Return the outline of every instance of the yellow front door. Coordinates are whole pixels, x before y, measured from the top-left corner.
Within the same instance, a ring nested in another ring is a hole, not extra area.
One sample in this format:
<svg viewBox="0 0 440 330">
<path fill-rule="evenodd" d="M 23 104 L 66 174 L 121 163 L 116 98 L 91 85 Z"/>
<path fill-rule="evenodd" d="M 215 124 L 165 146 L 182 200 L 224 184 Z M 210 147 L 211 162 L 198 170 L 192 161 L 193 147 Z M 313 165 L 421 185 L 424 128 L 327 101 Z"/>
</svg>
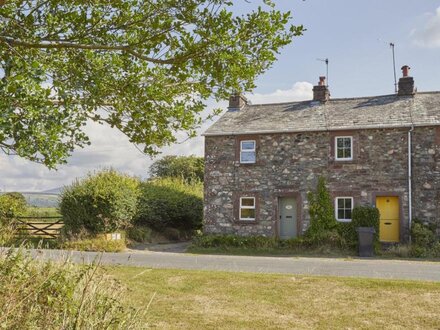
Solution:
<svg viewBox="0 0 440 330">
<path fill-rule="evenodd" d="M 399 197 L 376 197 L 376 206 L 379 210 L 380 214 L 379 239 L 382 242 L 399 242 L 400 230 L 399 207 Z"/>
</svg>

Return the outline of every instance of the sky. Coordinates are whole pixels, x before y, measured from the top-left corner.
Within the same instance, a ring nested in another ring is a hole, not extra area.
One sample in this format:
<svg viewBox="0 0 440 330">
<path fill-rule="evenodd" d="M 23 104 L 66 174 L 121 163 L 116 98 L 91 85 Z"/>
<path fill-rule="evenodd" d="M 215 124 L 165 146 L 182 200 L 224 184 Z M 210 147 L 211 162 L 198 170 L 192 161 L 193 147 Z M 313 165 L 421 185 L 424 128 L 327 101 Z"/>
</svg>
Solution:
<svg viewBox="0 0 440 330">
<path fill-rule="evenodd" d="M 419 91 L 440 91 L 440 1 L 426 0 L 374 0 L 364 1 L 342 0 L 274 0 L 278 9 L 292 12 L 294 26 L 303 24 L 307 31 L 282 50 L 274 66 L 257 80 L 257 88 L 246 96 L 255 104 L 306 100 L 312 98 L 312 86 L 318 82 L 318 77 L 326 73 L 325 64 L 317 59 L 329 58 L 329 84 L 332 98 L 381 95 L 394 93 L 394 81 L 390 41 L 395 44 L 397 76 L 401 76 L 400 66 L 409 65 Z M 76 150 L 68 160 L 68 164 L 61 166 L 56 170 L 49 170 L 43 166 L 17 157 L 0 154 L 0 191 L 42 191 L 70 184 L 76 178 L 81 177 L 92 171 L 110 167 L 145 179 L 148 175 L 148 169 L 152 162 L 165 155 L 204 155 L 203 136 L 164 148 L 161 155 L 153 159 L 143 154 L 131 144 L 123 134 L 106 126 L 91 123 L 86 129 L 91 139 L 91 146 Z M 234 0 L 234 12 L 240 15 L 256 8 L 261 2 L 257 0 Z M 218 106 L 226 109 L 227 101 L 218 103 L 209 102 L 206 112 Z M 199 129 L 200 135 L 213 122 L 207 122 Z"/>
</svg>

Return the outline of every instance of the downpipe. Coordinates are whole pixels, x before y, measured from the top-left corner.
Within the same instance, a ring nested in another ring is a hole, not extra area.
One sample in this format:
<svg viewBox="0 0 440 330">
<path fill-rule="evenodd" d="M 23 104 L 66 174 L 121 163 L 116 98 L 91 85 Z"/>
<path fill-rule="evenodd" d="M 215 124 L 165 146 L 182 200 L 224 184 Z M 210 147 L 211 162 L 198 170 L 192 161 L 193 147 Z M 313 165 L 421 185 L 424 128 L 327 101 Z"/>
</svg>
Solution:
<svg viewBox="0 0 440 330">
<path fill-rule="evenodd" d="M 412 216 L 412 133 L 414 130 L 414 126 L 413 124 L 408 132 L 408 215 L 409 219 L 408 223 L 409 227 L 409 244 L 411 244 L 411 238 Z"/>
</svg>

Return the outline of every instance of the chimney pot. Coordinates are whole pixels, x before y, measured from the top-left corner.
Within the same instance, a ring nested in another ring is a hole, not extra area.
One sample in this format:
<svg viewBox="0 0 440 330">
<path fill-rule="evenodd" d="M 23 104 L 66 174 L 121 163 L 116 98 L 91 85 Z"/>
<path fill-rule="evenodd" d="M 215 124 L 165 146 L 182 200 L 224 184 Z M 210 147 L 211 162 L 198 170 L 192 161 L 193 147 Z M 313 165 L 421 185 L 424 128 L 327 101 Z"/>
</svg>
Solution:
<svg viewBox="0 0 440 330">
<path fill-rule="evenodd" d="M 403 65 L 401 69 L 403 74 L 403 77 L 407 77 L 409 76 L 409 72 L 410 68 L 408 65 Z"/>
<path fill-rule="evenodd" d="M 319 79 L 318 85 L 314 86 L 313 89 L 313 101 L 319 101 L 323 103 L 327 102 L 329 100 L 330 94 L 328 87 L 327 85 L 326 87 L 325 81 L 326 77 L 324 76 L 320 76 Z"/>
<path fill-rule="evenodd" d="M 242 108 L 249 103 L 245 96 L 240 93 L 235 93 L 229 96 L 229 107 L 227 107 L 231 110 L 238 110 Z"/>
</svg>

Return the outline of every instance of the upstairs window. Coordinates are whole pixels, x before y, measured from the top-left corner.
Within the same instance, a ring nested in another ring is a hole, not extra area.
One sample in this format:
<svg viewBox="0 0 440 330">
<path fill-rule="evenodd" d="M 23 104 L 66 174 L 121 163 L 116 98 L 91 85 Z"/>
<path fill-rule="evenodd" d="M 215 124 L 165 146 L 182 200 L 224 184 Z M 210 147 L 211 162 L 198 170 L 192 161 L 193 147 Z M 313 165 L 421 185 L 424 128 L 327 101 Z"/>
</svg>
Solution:
<svg viewBox="0 0 440 330">
<path fill-rule="evenodd" d="M 256 141 L 254 140 L 244 140 L 240 141 L 240 163 L 249 164 L 255 163 L 256 161 Z"/>
<path fill-rule="evenodd" d="M 352 220 L 353 198 L 351 197 L 337 197 L 335 200 L 335 215 L 337 220 L 343 222 L 349 222 Z"/>
<path fill-rule="evenodd" d="M 256 214 L 255 197 L 241 197 L 240 200 L 240 212 L 239 216 L 240 220 L 247 221 L 254 221 L 256 218 Z"/>
<path fill-rule="evenodd" d="M 343 136 L 341 137 L 335 137 L 335 159 L 338 160 L 353 160 L 353 140 L 351 136 Z"/>
</svg>

